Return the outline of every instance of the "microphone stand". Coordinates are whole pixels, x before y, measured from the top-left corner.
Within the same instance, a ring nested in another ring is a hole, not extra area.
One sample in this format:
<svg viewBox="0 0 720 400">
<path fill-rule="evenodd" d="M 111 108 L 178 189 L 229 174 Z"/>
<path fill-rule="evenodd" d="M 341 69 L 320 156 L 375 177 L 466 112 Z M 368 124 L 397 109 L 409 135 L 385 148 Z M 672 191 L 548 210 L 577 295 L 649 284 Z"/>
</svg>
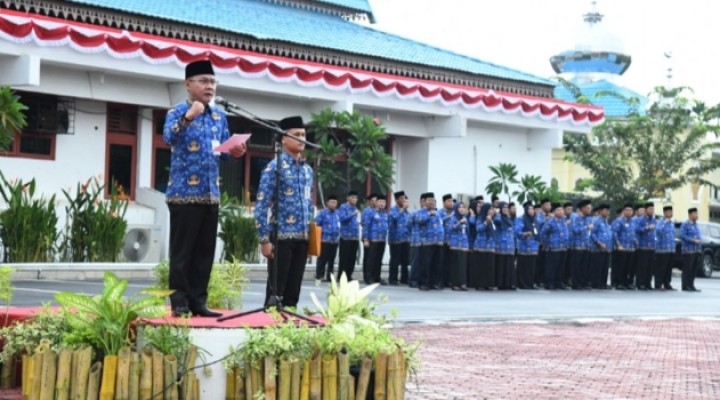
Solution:
<svg viewBox="0 0 720 400">
<path fill-rule="evenodd" d="M 274 145 L 276 166 L 274 171 L 275 183 L 273 195 L 272 217 L 270 222 L 272 227 L 270 238 L 273 248 L 273 255 L 272 259 L 269 263 L 269 272 L 272 276 L 271 295 L 268 300 L 268 304 L 260 308 L 239 312 L 234 314 L 226 315 L 216 319 L 220 322 L 262 312 L 267 313 L 271 307 L 275 308 L 285 322 L 292 318 L 305 321 L 312 325 L 319 326 L 324 324 L 308 317 L 285 309 L 277 292 L 278 270 L 278 231 L 280 178 L 280 160 L 282 153 L 282 138 L 286 137 L 302 143 L 311 148 L 316 149 L 321 146 L 297 137 L 289 135 L 276 124 L 272 122 L 264 120 L 256 115 L 236 105 L 227 102 L 223 102 L 226 112 L 231 114 L 249 119 L 257 124 L 272 130 L 274 137 Z"/>
</svg>

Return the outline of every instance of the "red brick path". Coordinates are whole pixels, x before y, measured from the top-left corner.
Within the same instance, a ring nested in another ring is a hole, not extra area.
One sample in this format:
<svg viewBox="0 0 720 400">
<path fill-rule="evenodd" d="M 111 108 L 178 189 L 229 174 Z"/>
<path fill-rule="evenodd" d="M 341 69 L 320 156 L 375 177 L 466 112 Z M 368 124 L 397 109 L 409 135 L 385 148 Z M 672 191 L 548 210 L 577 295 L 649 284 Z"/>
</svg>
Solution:
<svg viewBox="0 0 720 400">
<path fill-rule="evenodd" d="M 419 325 L 400 327 L 394 331 L 410 340 L 423 339 L 424 343 L 420 351 L 422 366 L 418 375 L 419 387 L 411 381 L 407 400 L 494 399 L 673 399 L 720 399 L 720 321 L 676 320 L 595 322 L 587 324 L 571 323 L 546 324 L 514 323 L 505 324 Z"/>
</svg>

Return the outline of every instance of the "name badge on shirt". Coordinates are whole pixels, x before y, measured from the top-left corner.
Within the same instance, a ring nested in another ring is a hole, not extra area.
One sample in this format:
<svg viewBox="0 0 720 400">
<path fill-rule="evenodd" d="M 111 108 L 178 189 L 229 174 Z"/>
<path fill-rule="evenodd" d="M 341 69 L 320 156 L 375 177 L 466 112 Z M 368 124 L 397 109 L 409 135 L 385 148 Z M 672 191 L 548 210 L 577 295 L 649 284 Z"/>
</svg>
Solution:
<svg viewBox="0 0 720 400">
<path fill-rule="evenodd" d="M 306 186 L 305 189 L 305 199 L 308 199 L 309 201 L 311 194 L 311 190 L 309 186 Z"/>
<path fill-rule="evenodd" d="M 218 140 L 217 139 L 213 139 L 211 142 L 211 148 L 213 149 L 219 146 L 220 144 Z M 219 151 L 213 151 L 213 155 L 218 156 L 221 154 Z"/>
</svg>

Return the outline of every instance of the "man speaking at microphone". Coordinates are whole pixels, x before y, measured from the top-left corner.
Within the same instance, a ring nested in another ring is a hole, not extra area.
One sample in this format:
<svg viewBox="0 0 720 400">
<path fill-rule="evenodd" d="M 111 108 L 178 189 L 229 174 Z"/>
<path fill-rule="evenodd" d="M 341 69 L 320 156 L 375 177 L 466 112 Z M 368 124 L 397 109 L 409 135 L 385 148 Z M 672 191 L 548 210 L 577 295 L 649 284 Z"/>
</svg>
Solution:
<svg viewBox="0 0 720 400">
<path fill-rule="evenodd" d="M 229 138 L 229 130 L 225 113 L 219 108 L 209 105 L 215 95 L 217 84 L 210 61 L 197 61 L 186 65 L 185 82 L 188 98 L 168 111 L 163 129 L 163 141 L 171 147 L 170 176 L 166 193 L 166 200 L 170 213 L 170 255 L 169 288 L 174 291 L 170 298 L 173 315 L 178 316 L 191 313 L 196 316 L 215 317 L 222 315 L 207 308 L 207 290 L 213 262 L 217 235 L 220 192 L 219 183 L 219 158 L 226 159 L 228 155 L 221 155 L 212 149 Z M 243 157 L 247 146 L 243 144 L 230 149 L 230 155 L 234 158 Z"/>
</svg>

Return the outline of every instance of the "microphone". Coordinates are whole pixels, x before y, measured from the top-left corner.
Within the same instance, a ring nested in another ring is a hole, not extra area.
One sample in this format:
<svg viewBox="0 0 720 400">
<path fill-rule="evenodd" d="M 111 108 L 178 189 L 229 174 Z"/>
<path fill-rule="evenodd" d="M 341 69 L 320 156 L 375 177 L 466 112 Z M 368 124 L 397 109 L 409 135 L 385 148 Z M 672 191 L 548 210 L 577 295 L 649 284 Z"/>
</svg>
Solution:
<svg viewBox="0 0 720 400">
<path fill-rule="evenodd" d="M 237 108 L 239 107 L 232 103 L 227 101 L 227 100 L 220 96 L 216 96 L 214 101 L 215 101 L 216 104 L 221 105 L 226 108 Z"/>
</svg>

